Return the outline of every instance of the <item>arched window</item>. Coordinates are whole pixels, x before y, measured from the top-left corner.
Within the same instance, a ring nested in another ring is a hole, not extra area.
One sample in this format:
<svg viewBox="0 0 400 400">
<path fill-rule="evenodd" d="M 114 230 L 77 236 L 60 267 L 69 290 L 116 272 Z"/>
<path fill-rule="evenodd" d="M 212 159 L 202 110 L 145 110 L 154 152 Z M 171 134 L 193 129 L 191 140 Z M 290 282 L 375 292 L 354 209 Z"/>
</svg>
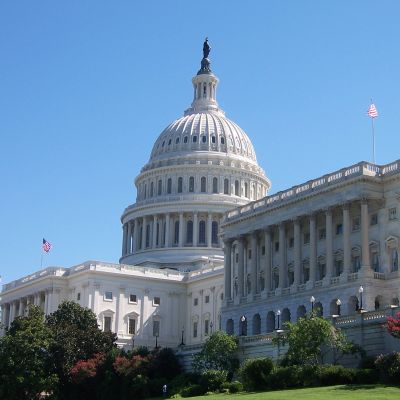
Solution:
<svg viewBox="0 0 400 400">
<path fill-rule="evenodd" d="M 238 196 L 239 196 L 239 181 L 237 180 L 235 180 L 235 195 Z"/>
<path fill-rule="evenodd" d="M 204 134 L 202 137 L 202 143 L 206 143 L 207 139 L 207 138 Z"/>
<path fill-rule="evenodd" d="M 180 139 L 181 138 L 177 137 L 175 143 L 178 144 L 179 144 Z"/>
<path fill-rule="evenodd" d="M 221 141 L 220 139 L 222 145 L 226 144 L 225 143 L 225 138 L 223 137 L 221 137 Z"/>
<path fill-rule="evenodd" d="M 245 182 L 244 187 L 245 191 L 244 196 L 247 198 L 249 198 L 248 191 L 248 184 L 249 183 Z"/>
<path fill-rule="evenodd" d="M 167 183 L 167 194 L 171 194 L 172 190 L 172 179 L 170 178 L 168 178 Z"/>
<path fill-rule="evenodd" d="M 160 196 L 162 193 L 162 182 L 160 179 L 158 182 L 158 195 Z"/>
<path fill-rule="evenodd" d="M 215 144 L 216 142 L 216 138 L 217 137 L 213 136 L 210 138 L 212 139 L 212 143 Z"/>
<path fill-rule="evenodd" d="M 150 245 L 150 227 L 149 223 L 146 227 L 146 247 L 147 249 Z"/>
<path fill-rule="evenodd" d="M 153 182 L 151 182 L 150 189 L 150 197 L 153 197 L 154 193 L 154 186 Z"/>
<path fill-rule="evenodd" d="M 275 328 L 275 313 L 273 311 L 269 311 L 267 315 L 267 333 L 269 332 L 273 332 Z"/>
<path fill-rule="evenodd" d="M 261 318 L 259 314 L 258 313 L 254 315 L 253 320 L 253 329 L 252 334 L 255 335 L 261 334 Z"/>
<path fill-rule="evenodd" d="M 213 193 L 218 193 L 218 178 L 214 177 L 213 180 Z"/>
<path fill-rule="evenodd" d="M 206 192 L 206 177 L 202 177 L 201 180 L 201 192 L 204 193 Z"/>
<path fill-rule="evenodd" d="M 226 333 L 229 335 L 233 335 L 234 333 L 234 321 L 232 319 L 228 319 L 226 323 Z"/>
<path fill-rule="evenodd" d="M 178 188 L 177 192 L 180 193 L 182 193 L 183 183 L 183 179 L 184 178 L 180 177 L 178 179 Z"/>
<path fill-rule="evenodd" d="M 159 246 L 159 237 L 160 225 L 161 224 L 157 223 L 156 228 L 156 246 Z"/>
<path fill-rule="evenodd" d="M 143 197 L 145 200 L 147 196 L 147 186 L 148 185 L 144 184 Z"/>
<path fill-rule="evenodd" d="M 166 225 L 164 222 L 163 227 L 163 234 L 162 243 L 165 247 L 167 244 L 165 243 L 166 233 Z"/>
<path fill-rule="evenodd" d="M 193 143 L 196 143 L 197 141 L 197 136 L 193 136 L 192 139 Z"/>
<path fill-rule="evenodd" d="M 212 224 L 212 244 L 217 245 L 218 245 L 218 223 L 217 221 L 213 221 Z"/>
<path fill-rule="evenodd" d="M 224 194 L 227 194 L 228 196 L 229 192 L 229 181 L 226 177 L 224 180 Z"/>
<path fill-rule="evenodd" d="M 193 221 L 189 220 L 187 223 L 186 241 L 188 245 L 193 243 Z"/>
<path fill-rule="evenodd" d="M 194 177 L 190 177 L 189 180 L 189 192 L 194 192 Z"/>
<path fill-rule="evenodd" d="M 179 242 L 179 221 L 175 221 L 174 230 L 174 244 L 176 244 L 176 246 Z"/>
<path fill-rule="evenodd" d="M 188 136 L 185 136 L 184 139 L 184 140 L 185 145 L 188 141 Z"/>
<path fill-rule="evenodd" d="M 206 224 L 204 220 L 201 220 L 199 223 L 199 244 L 201 245 L 205 245 L 206 243 Z"/>
</svg>

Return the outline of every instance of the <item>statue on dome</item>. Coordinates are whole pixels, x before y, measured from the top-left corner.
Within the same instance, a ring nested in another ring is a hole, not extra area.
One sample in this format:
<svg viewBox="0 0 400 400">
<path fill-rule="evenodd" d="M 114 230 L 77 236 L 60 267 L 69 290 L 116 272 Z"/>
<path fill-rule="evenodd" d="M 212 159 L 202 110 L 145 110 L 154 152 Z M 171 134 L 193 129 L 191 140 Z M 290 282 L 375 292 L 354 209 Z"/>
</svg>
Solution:
<svg viewBox="0 0 400 400">
<path fill-rule="evenodd" d="M 209 45 L 208 41 L 208 37 L 206 37 L 206 38 L 203 45 L 203 58 L 208 58 L 211 48 Z"/>
</svg>

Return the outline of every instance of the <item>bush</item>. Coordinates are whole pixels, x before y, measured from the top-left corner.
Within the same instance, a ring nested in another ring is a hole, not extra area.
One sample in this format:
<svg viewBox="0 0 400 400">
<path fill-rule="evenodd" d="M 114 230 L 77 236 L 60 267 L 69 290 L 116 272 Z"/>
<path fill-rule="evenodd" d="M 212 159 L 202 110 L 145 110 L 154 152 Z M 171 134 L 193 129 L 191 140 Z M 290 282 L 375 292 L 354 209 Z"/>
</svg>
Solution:
<svg viewBox="0 0 400 400">
<path fill-rule="evenodd" d="M 400 352 L 393 352 L 388 354 L 378 356 L 375 362 L 376 367 L 379 371 L 382 381 L 390 383 L 398 383 L 400 380 Z"/>
<path fill-rule="evenodd" d="M 259 390 L 267 386 L 267 379 L 269 375 L 273 369 L 273 363 L 271 359 L 267 358 L 260 358 L 256 359 L 249 359 L 245 361 L 239 372 L 241 379 L 246 390 Z"/>
<path fill-rule="evenodd" d="M 326 386 L 344 384 L 352 384 L 355 380 L 356 374 L 355 369 L 347 368 L 337 365 L 329 365 L 319 368 L 318 375 L 318 381 L 321 386 Z"/>
<path fill-rule="evenodd" d="M 169 386 L 169 393 L 172 394 L 176 394 L 180 393 L 183 389 L 193 384 L 198 384 L 201 377 L 197 374 L 191 373 L 182 373 L 180 374 L 170 381 Z"/>
<path fill-rule="evenodd" d="M 296 366 L 289 366 L 287 367 L 278 367 L 273 370 L 269 375 L 266 382 L 268 387 L 272 389 L 282 389 L 299 387 L 303 386 L 302 375 L 302 367 Z"/>
<path fill-rule="evenodd" d="M 214 392 L 220 390 L 222 386 L 222 384 L 226 382 L 227 378 L 227 371 L 209 370 L 203 373 L 200 378 L 200 385 L 204 388 L 205 392 Z"/>
<path fill-rule="evenodd" d="M 379 374 L 377 370 L 375 369 L 360 368 L 355 370 L 355 375 L 354 382 L 352 383 L 361 384 L 368 384 L 379 383 Z"/>
<path fill-rule="evenodd" d="M 206 392 L 206 391 L 202 385 L 197 384 L 193 384 L 188 386 L 181 391 L 181 396 L 184 397 L 191 397 L 204 395 Z"/>
<path fill-rule="evenodd" d="M 237 393 L 243 391 L 243 386 L 241 382 L 237 381 L 232 381 L 234 382 L 225 382 L 222 386 L 223 389 L 227 390 L 230 394 Z"/>
</svg>

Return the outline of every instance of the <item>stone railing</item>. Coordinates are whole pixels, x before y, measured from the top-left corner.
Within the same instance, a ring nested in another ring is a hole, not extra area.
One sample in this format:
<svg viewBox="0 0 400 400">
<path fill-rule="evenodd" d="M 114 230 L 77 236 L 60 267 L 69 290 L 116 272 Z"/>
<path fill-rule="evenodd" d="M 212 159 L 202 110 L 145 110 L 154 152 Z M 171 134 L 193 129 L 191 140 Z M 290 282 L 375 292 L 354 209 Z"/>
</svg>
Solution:
<svg viewBox="0 0 400 400">
<path fill-rule="evenodd" d="M 225 223 L 230 222 L 242 216 L 263 210 L 269 209 L 286 202 L 305 196 L 311 193 L 315 193 L 328 187 L 346 180 L 360 176 L 381 176 L 394 174 L 399 172 L 400 168 L 400 159 L 394 162 L 383 166 L 380 166 L 366 162 L 362 162 L 307 182 L 293 187 L 287 190 L 279 192 L 271 196 L 268 196 L 260 200 L 252 202 L 242 207 L 237 208 L 227 213 Z"/>
</svg>

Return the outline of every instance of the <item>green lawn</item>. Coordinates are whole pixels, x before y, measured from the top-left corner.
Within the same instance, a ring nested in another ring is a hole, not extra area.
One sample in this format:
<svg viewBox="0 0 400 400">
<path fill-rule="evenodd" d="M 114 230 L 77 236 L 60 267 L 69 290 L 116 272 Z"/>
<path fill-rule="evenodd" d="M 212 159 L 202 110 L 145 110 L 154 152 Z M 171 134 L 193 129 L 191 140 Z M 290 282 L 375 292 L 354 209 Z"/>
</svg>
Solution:
<svg viewBox="0 0 400 400">
<path fill-rule="evenodd" d="M 341 385 L 335 386 L 316 388 L 311 388 L 287 390 L 263 392 L 244 394 L 219 394 L 193 397 L 187 399 L 208 400 L 283 400 L 331 400 L 393 400 L 400 400 L 400 387 L 395 387 L 379 385 Z"/>
</svg>

